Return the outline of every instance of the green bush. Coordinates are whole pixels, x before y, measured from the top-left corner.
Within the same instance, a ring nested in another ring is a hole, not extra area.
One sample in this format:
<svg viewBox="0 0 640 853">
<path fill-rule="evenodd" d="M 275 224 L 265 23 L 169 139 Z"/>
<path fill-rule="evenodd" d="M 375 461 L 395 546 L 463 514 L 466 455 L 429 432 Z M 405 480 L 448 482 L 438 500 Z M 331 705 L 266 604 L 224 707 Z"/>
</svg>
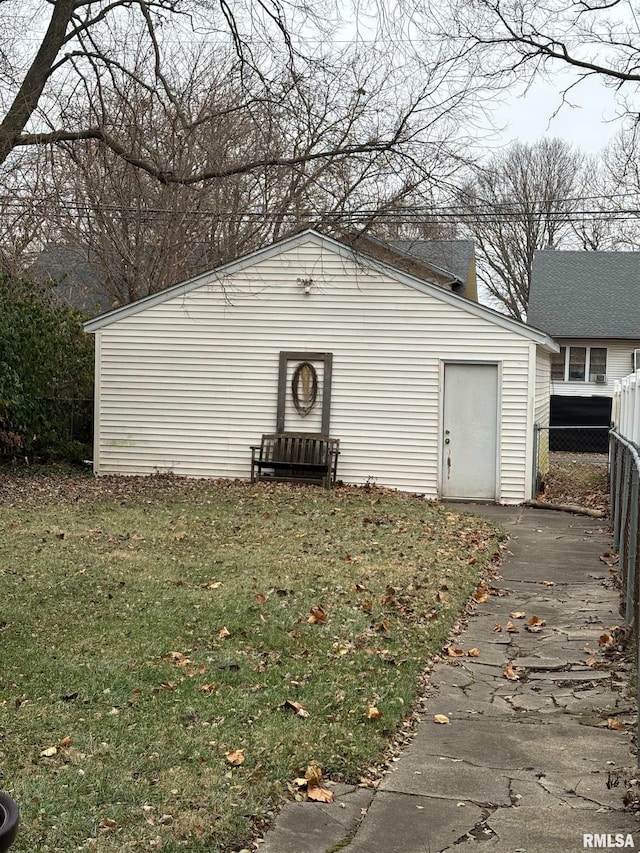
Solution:
<svg viewBox="0 0 640 853">
<path fill-rule="evenodd" d="M 93 395 L 93 342 L 82 330 L 82 315 L 56 298 L 52 290 L 24 279 L 14 279 L 0 275 L 0 454 L 64 458 L 66 446 L 76 438 L 72 424 L 74 401 L 82 401 L 86 408 Z M 89 440 L 88 429 L 84 435 Z"/>
</svg>

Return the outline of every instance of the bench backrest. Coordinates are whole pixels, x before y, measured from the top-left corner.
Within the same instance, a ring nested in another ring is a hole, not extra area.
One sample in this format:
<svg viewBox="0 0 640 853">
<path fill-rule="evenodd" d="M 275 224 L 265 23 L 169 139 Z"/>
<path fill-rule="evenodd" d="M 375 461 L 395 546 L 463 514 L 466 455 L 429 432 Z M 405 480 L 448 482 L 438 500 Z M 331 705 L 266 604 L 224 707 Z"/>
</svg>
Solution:
<svg viewBox="0 0 640 853">
<path fill-rule="evenodd" d="M 263 436 L 261 458 L 263 462 L 271 461 L 312 464 L 317 465 L 329 465 L 333 454 L 338 448 L 339 440 L 321 434 L 305 433 L 278 433 Z"/>
</svg>

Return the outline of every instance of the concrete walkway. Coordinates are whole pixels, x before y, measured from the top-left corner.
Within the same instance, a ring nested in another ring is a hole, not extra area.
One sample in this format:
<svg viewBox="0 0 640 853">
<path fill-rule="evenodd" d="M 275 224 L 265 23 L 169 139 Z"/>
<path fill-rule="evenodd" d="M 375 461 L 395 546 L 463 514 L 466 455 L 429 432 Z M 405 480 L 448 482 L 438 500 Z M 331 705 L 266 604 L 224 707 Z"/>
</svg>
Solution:
<svg viewBox="0 0 640 853">
<path fill-rule="evenodd" d="M 504 853 L 569 853 L 585 849 L 583 834 L 596 835 L 592 847 L 627 844 L 631 833 L 635 849 L 640 849 L 640 818 L 623 809 L 624 781 L 636 774 L 631 731 L 607 728 L 610 718 L 632 723 L 636 709 L 627 691 L 628 671 L 604 657 L 597 640 L 622 622 L 618 613 L 619 593 L 602 584 L 610 572 L 598 557 L 611 547 L 605 524 L 578 516 L 542 510 L 488 507 L 464 507 L 504 525 L 512 535 L 497 586 L 503 594 L 480 604 L 454 645 L 463 649 L 480 648 L 480 655 L 438 662 L 431 677 L 432 688 L 423 699 L 424 717 L 410 746 L 394 762 L 376 790 L 335 785 L 335 804 L 291 803 L 286 806 L 260 848 L 261 853 L 326 853 L 338 848 L 344 853 L 466 853 L 477 850 Z M 524 627 L 531 614 L 547 622 L 539 633 L 530 633 Z M 511 661 L 520 677 L 517 681 L 507 680 L 502 669 Z M 433 714 L 447 714 L 450 724 L 434 724 Z M 508 621 L 520 629 L 517 634 L 505 631 Z M 510 617 L 516 611 L 525 611 L 527 619 Z M 595 657 L 596 667 L 585 662 Z"/>
</svg>

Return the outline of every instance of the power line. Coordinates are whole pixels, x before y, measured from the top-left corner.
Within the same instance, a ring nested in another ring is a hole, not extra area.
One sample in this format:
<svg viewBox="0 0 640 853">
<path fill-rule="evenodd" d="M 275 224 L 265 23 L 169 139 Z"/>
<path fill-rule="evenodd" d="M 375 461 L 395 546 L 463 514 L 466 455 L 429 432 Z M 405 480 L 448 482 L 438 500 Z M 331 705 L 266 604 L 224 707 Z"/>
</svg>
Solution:
<svg viewBox="0 0 640 853">
<path fill-rule="evenodd" d="M 519 201 L 494 203 L 487 201 L 465 205 L 412 205 L 408 207 L 396 207 L 378 211 L 374 208 L 360 207 L 338 211 L 320 209 L 312 212 L 315 216 L 350 215 L 356 216 L 403 217 L 453 218 L 468 219 L 515 219 L 530 216 L 545 216 L 554 217 L 639 215 L 640 208 L 634 207 L 605 208 L 597 205 L 613 204 L 617 199 L 640 198 L 640 192 L 627 192 L 602 195 L 569 196 L 562 199 L 563 208 L 552 209 L 546 202 L 534 202 L 526 207 Z M 0 209 L 26 210 L 30 207 L 45 207 L 71 213 L 76 212 L 128 213 L 137 215 L 198 216 L 263 218 L 281 215 L 281 210 L 276 213 L 268 210 L 244 210 L 241 215 L 231 211 L 200 207 L 167 207 L 114 204 L 100 204 L 83 201 L 74 201 L 57 198 L 53 200 L 45 195 L 28 197 L 22 200 L 13 195 L 0 195 Z M 582 202 L 596 202 L 594 206 L 586 207 L 570 206 Z M 292 212 L 288 216 L 305 217 L 298 211 Z"/>
</svg>

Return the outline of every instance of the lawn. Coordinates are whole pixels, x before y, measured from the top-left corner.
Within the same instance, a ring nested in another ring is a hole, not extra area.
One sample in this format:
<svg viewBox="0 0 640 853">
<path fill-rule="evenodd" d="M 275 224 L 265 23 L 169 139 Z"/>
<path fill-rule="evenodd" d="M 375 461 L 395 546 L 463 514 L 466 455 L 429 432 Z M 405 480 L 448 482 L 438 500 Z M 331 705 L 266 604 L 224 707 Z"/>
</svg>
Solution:
<svg viewBox="0 0 640 853">
<path fill-rule="evenodd" d="M 365 488 L 328 491 L 317 488 L 216 483 L 163 477 L 147 479 L 0 475 L 0 641 L 0 785 L 22 805 L 21 830 L 12 851 L 238 850 L 258 836 L 313 761 L 328 780 L 364 780 L 414 708 L 420 676 L 431 655 L 439 650 L 482 574 L 495 565 L 501 538 L 490 524 L 409 495 Z"/>
</svg>

